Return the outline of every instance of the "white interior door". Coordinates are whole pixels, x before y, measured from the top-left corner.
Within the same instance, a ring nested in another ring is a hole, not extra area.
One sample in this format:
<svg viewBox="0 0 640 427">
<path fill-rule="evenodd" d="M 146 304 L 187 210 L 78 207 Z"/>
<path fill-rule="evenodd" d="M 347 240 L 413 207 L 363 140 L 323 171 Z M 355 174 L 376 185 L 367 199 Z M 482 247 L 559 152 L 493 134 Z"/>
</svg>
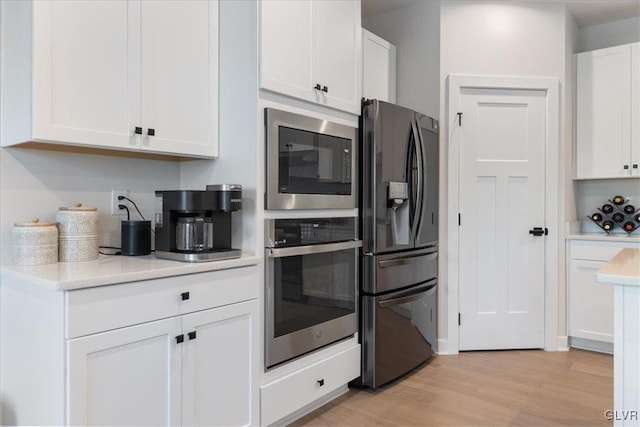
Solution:
<svg viewBox="0 0 640 427">
<path fill-rule="evenodd" d="M 534 236 L 528 232 L 535 227 L 545 227 L 545 99 L 545 91 L 526 90 L 466 88 L 461 90 L 459 97 L 462 122 L 460 126 L 459 203 L 461 222 L 459 229 L 459 301 L 460 313 L 459 350 L 534 348 L 544 348 L 544 236 Z"/>
</svg>

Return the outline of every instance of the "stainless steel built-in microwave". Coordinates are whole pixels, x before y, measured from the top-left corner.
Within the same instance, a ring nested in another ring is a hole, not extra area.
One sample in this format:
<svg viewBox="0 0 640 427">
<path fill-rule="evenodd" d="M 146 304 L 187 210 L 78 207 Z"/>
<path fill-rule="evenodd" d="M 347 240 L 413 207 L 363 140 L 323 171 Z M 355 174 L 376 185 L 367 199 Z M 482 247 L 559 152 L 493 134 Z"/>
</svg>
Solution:
<svg viewBox="0 0 640 427">
<path fill-rule="evenodd" d="M 270 108 L 265 108 L 266 136 L 266 182 L 265 209 L 318 209 L 357 208 L 356 149 L 357 128 Z"/>
</svg>

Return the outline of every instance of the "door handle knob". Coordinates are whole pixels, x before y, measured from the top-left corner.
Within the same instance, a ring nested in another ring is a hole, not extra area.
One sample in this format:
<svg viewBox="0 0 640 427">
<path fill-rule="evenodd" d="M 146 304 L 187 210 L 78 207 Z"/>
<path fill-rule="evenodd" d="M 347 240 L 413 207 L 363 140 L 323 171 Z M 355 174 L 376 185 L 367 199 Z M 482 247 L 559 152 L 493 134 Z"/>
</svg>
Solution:
<svg viewBox="0 0 640 427">
<path fill-rule="evenodd" d="M 533 229 L 529 230 L 529 234 L 536 236 L 539 236 L 548 235 L 548 229 L 546 228 L 543 229 L 542 227 L 534 227 Z"/>
</svg>

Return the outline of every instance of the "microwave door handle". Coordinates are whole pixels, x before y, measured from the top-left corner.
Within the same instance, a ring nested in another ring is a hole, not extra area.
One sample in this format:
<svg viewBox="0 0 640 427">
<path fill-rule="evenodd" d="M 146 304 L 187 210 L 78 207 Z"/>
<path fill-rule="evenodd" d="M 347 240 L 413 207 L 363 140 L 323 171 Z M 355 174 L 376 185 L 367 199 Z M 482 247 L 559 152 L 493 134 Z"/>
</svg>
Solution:
<svg viewBox="0 0 640 427">
<path fill-rule="evenodd" d="M 415 117 L 411 122 L 412 130 L 414 137 L 414 148 L 416 152 L 417 166 L 418 168 L 416 188 L 416 198 L 414 206 L 412 234 L 414 239 L 417 237 L 419 222 L 422 210 L 423 194 L 423 179 L 424 175 L 423 166 L 423 155 L 422 144 Z"/>
<path fill-rule="evenodd" d="M 324 244 L 288 247 L 282 248 L 267 248 L 267 256 L 271 258 L 277 258 L 291 256 L 305 255 L 338 251 L 358 248 L 363 246 L 361 239 L 356 241 L 350 241 Z"/>
</svg>

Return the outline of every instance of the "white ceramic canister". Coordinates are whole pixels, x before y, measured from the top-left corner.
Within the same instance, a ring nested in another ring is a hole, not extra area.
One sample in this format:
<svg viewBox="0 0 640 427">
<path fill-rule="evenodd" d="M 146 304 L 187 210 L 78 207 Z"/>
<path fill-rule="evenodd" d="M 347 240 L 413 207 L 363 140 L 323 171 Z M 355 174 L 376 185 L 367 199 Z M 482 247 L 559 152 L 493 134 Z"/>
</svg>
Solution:
<svg viewBox="0 0 640 427">
<path fill-rule="evenodd" d="M 37 219 L 30 222 L 15 223 L 12 231 L 13 245 L 13 264 L 23 266 L 42 265 L 56 263 L 58 260 L 58 230 L 55 222 L 41 222 Z"/>
<path fill-rule="evenodd" d="M 98 257 L 98 213 L 96 208 L 78 205 L 71 207 L 61 207 L 56 215 L 56 219 L 58 223 L 59 237 L 59 261 L 85 261 L 96 260 Z"/>
</svg>

